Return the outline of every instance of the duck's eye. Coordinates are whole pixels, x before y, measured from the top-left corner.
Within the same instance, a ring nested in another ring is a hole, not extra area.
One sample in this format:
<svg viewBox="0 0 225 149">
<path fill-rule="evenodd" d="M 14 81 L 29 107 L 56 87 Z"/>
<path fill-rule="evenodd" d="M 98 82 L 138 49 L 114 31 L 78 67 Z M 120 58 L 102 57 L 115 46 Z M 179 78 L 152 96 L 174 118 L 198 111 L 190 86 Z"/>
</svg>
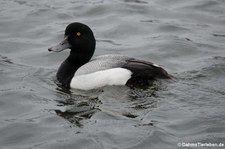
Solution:
<svg viewBox="0 0 225 149">
<path fill-rule="evenodd" d="M 76 33 L 77 36 L 81 36 L 81 33 L 79 32 Z"/>
</svg>

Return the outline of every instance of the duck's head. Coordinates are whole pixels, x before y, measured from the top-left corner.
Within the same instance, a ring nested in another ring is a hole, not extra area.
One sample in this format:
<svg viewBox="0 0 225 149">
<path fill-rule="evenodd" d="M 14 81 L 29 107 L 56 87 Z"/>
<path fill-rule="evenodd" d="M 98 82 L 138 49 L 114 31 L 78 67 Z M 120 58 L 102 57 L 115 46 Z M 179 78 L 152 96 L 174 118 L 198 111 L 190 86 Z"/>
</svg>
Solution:
<svg viewBox="0 0 225 149">
<path fill-rule="evenodd" d="M 76 22 L 70 24 L 66 27 L 65 32 L 64 39 L 58 44 L 48 49 L 48 51 L 58 52 L 62 51 L 66 49 L 71 49 L 70 56 L 76 58 L 81 58 L 90 59 L 92 56 L 95 50 L 95 43 L 96 43 L 94 35 L 91 29 L 86 25 L 81 23 Z"/>
</svg>

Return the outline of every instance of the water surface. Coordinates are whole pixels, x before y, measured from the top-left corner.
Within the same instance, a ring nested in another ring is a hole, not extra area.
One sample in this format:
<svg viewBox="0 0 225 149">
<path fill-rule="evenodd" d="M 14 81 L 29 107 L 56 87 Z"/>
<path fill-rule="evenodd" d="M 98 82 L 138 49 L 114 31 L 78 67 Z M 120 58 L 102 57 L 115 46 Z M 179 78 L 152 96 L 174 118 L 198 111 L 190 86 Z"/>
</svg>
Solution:
<svg viewBox="0 0 225 149">
<path fill-rule="evenodd" d="M 29 0 L 1 0 L 0 5 L 0 112 L 0 146 L 4 149 L 12 148 L 19 149 L 30 148 L 34 149 L 39 148 L 59 149 L 64 148 L 111 149 L 116 148 L 120 149 L 179 148 L 178 143 L 220 143 L 225 144 L 225 90 L 225 4 L 224 0 L 154 0 L 150 1 L 144 0 L 90 0 L 86 1 L 58 0 Z M 163 81 L 157 81 L 147 88 L 109 87 L 87 92 L 63 89 L 55 78 L 55 74 L 60 64 L 68 55 L 69 50 L 58 53 L 48 53 L 47 48 L 60 41 L 63 36 L 64 29 L 70 22 L 81 22 L 87 24 L 93 29 L 97 42 L 95 56 L 105 54 L 121 54 L 151 61 L 162 66 L 170 73 L 176 77 L 176 81 L 169 82 Z"/>
</svg>

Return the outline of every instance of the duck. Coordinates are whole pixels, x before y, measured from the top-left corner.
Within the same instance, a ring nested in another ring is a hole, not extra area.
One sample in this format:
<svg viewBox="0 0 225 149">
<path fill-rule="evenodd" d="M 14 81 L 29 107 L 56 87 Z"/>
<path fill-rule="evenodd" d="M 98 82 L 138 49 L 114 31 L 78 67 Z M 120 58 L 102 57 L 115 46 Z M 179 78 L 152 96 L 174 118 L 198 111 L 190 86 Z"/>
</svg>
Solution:
<svg viewBox="0 0 225 149">
<path fill-rule="evenodd" d="M 98 56 L 94 58 L 92 58 L 95 52 L 96 42 L 94 34 L 92 30 L 86 25 L 79 22 L 75 22 L 68 25 L 65 30 L 64 39 L 60 42 L 54 46 L 48 48 L 48 51 L 55 52 L 60 52 L 66 49 L 70 49 L 70 54 L 63 62 L 60 66 L 57 72 L 56 77 L 59 82 L 66 88 L 82 90 L 90 90 L 100 88 L 106 86 L 131 86 L 138 82 L 148 82 L 149 80 L 164 79 L 171 79 L 171 75 L 167 73 L 168 72 L 158 65 L 151 62 L 122 55 L 111 54 Z"/>
</svg>

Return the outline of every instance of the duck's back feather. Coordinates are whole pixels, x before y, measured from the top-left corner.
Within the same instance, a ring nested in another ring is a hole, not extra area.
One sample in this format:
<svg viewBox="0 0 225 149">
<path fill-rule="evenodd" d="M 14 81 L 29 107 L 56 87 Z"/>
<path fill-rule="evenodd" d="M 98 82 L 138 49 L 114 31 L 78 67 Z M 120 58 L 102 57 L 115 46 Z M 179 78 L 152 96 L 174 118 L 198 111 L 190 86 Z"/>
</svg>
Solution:
<svg viewBox="0 0 225 149">
<path fill-rule="evenodd" d="M 119 55 L 103 55 L 94 58 L 90 61 L 84 65 L 82 66 L 76 71 L 75 76 L 78 76 L 95 72 L 99 71 L 114 68 L 121 67 L 127 62 L 125 61 L 131 58 L 125 56 Z"/>
<path fill-rule="evenodd" d="M 169 74 L 162 68 L 157 65 L 147 61 L 141 60 L 136 59 L 128 57 L 121 55 L 102 55 L 104 56 L 100 56 L 96 57 L 86 64 L 79 68 L 76 72 L 74 76 L 78 76 L 95 72 L 109 69 L 116 68 L 124 68 L 130 70 L 132 73 L 132 77 L 144 77 L 148 79 L 163 78 L 170 78 Z"/>
</svg>

